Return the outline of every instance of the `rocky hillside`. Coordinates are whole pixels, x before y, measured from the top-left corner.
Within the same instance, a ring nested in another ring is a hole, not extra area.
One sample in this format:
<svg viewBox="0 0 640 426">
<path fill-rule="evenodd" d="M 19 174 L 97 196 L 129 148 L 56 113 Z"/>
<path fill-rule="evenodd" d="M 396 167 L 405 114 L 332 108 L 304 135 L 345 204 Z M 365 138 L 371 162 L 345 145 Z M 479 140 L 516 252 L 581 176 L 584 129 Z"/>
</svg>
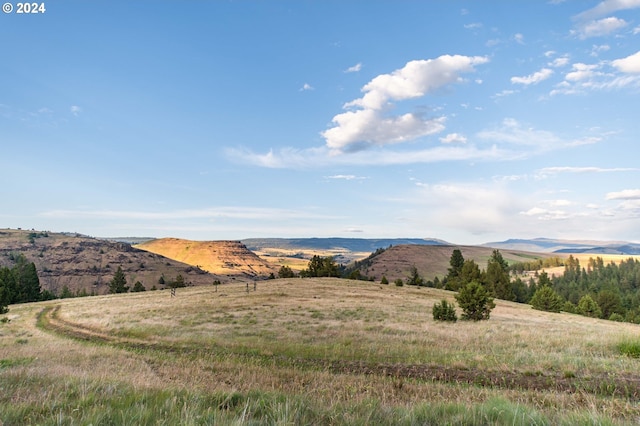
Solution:
<svg viewBox="0 0 640 426">
<path fill-rule="evenodd" d="M 195 266 L 214 274 L 230 276 L 265 277 L 272 273 L 277 274 L 277 267 L 264 260 L 248 249 L 245 245 L 238 241 L 195 241 L 172 238 L 163 238 L 146 242 L 135 246 L 137 248 Z"/>
<path fill-rule="evenodd" d="M 108 292 L 108 284 L 119 266 L 124 270 L 130 288 L 138 280 L 148 289 L 154 287 L 163 288 L 159 283 L 161 277 L 167 282 L 174 280 L 180 273 L 188 285 L 210 285 L 217 279 L 224 282 L 229 278 L 208 273 L 193 266 L 153 253 L 134 248 L 130 244 L 107 241 L 75 234 L 0 229 L 0 266 L 12 266 L 15 255 L 22 254 L 31 262 L 35 263 L 42 288 L 59 295 L 65 285 L 74 293 L 84 289 L 87 293 L 104 294 Z"/>
</svg>

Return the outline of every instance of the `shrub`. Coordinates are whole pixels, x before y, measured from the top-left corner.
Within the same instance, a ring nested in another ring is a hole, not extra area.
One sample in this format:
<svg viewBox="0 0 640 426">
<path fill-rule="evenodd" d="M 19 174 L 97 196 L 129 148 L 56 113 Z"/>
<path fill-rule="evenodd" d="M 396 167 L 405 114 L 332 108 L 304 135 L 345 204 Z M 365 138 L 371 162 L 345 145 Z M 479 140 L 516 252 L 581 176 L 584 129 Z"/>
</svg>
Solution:
<svg viewBox="0 0 640 426">
<path fill-rule="evenodd" d="M 398 278 L 399 279 L 396 279 L 394 283 L 395 283 L 396 286 L 401 287 L 405 284 L 404 283 L 402 279 Z"/>
<path fill-rule="evenodd" d="M 384 285 L 388 285 L 389 283 L 388 279 L 383 275 L 381 280 L 380 283 Z"/>
<path fill-rule="evenodd" d="M 612 313 L 609 318 L 610 321 L 622 322 L 624 321 L 624 317 L 621 314 L 617 313 Z"/>
<path fill-rule="evenodd" d="M 467 320 L 471 320 L 476 321 L 489 319 L 491 310 L 496 306 L 493 299 L 489 294 L 485 287 L 476 281 L 471 281 L 465 286 L 461 288 L 459 292 L 455 297 L 460 307 L 463 311 L 461 318 Z"/>
<path fill-rule="evenodd" d="M 439 321 L 456 322 L 458 318 L 457 317 L 454 303 L 449 303 L 444 299 L 439 303 L 435 303 L 432 311 L 434 320 Z"/>
</svg>

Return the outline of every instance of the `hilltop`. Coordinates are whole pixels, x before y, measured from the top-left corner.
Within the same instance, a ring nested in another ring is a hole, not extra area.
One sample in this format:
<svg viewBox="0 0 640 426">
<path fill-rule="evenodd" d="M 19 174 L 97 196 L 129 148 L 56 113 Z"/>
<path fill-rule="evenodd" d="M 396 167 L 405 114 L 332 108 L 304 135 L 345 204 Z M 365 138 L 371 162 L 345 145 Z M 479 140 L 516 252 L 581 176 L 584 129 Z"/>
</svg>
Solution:
<svg viewBox="0 0 640 426">
<path fill-rule="evenodd" d="M 168 281 L 180 274 L 188 285 L 197 285 L 210 284 L 217 279 L 225 281 L 225 277 L 212 274 L 188 264 L 170 259 L 164 256 L 137 249 L 126 243 L 108 241 L 72 233 L 59 233 L 4 229 L 0 233 L 0 266 L 11 266 L 13 257 L 19 253 L 35 264 L 40 281 L 41 288 L 59 295 L 65 286 L 73 293 L 84 290 L 88 293 L 103 294 L 108 293 L 108 284 L 119 265 L 123 270 L 130 286 L 139 280 L 148 290 L 155 285 L 159 288 L 164 287 L 158 284 L 161 277 Z"/>
</svg>

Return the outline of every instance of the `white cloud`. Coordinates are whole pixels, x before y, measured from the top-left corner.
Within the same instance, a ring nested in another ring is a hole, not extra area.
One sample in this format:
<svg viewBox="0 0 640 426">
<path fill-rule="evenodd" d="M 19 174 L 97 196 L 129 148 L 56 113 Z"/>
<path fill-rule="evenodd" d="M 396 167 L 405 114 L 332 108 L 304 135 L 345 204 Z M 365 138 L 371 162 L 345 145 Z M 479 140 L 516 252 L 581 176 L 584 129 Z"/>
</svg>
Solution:
<svg viewBox="0 0 640 426">
<path fill-rule="evenodd" d="M 283 217 L 289 218 L 308 217 L 310 213 L 301 211 L 274 208 L 250 207 L 235 207 L 223 206 L 191 210 L 179 210 L 160 212 L 119 210 L 54 210 L 41 213 L 40 216 L 48 217 L 67 218 L 90 218 L 113 219 L 154 220 L 172 219 L 217 218 L 264 219 Z"/>
<path fill-rule="evenodd" d="M 478 138 L 489 141 L 493 143 L 501 143 L 515 146 L 516 147 L 532 147 L 534 152 L 546 151 L 552 149 L 556 149 L 568 146 L 572 141 L 564 140 L 551 132 L 542 130 L 537 130 L 530 127 L 525 127 L 515 119 L 508 118 L 503 120 L 502 125 L 496 129 L 480 131 L 477 135 Z"/>
<path fill-rule="evenodd" d="M 555 68 L 563 67 L 568 65 L 570 61 L 569 57 L 565 56 L 557 58 L 556 58 L 551 62 L 548 65 Z"/>
<path fill-rule="evenodd" d="M 432 214 L 429 218 L 429 226 L 444 227 L 459 230 L 463 230 L 476 235 L 498 232 L 505 229 L 505 224 L 510 222 L 509 218 L 513 217 L 522 207 L 521 202 L 506 190 L 505 186 L 501 184 L 480 184 L 472 182 L 463 182 L 461 183 L 419 184 L 416 196 L 416 203 L 424 205 Z"/>
<path fill-rule="evenodd" d="M 620 71 L 626 73 L 640 73 L 640 51 L 636 52 L 636 53 L 625 58 L 619 59 L 612 61 L 612 65 Z"/>
<path fill-rule="evenodd" d="M 325 177 L 328 179 L 337 180 L 348 180 L 346 181 L 355 180 L 363 180 L 368 178 L 354 175 L 331 175 L 333 176 L 329 176 Z"/>
<path fill-rule="evenodd" d="M 591 53 L 591 56 L 596 57 L 602 52 L 606 52 L 610 50 L 612 48 L 608 45 L 593 45 Z"/>
<path fill-rule="evenodd" d="M 625 58 L 620 59 L 609 62 L 602 61 L 596 64 L 591 64 L 577 63 L 572 65 L 572 70 L 565 75 L 565 80 L 555 86 L 555 89 L 550 92 L 551 95 L 564 94 L 574 94 L 597 90 L 615 90 L 632 87 L 640 87 L 640 52 Z"/>
<path fill-rule="evenodd" d="M 535 176 L 542 179 L 559 174 L 564 173 L 602 173 L 625 172 L 635 172 L 640 171 L 640 169 L 636 168 L 612 168 L 590 167 L 582 167 L 560 166 L 555 167 L 548 167 L 540 169 L 536 172 Z"/>
<path fill-rule="evenodd" d="M 522 77 L 511 77 L 511 83 L 516 84 L 521 84 L 525 85 L 536 84 L 549 78 L 553 74 L 553 70 L 547 68 L 543 68 L 543 69 L 530 75 Z"/>
<path fill-rule="evenodd" d="M 359 72 L 362 68 L 362 64 L 361 63 L 357 63 L 357 64 L 346 69 L 344 72 L 347 73 Z"/>
<path fill-rule="evenodd" d="M 581 24 L 574 33 L 581 39 L 605 36 L 617 31 L 627 26 L 628 24 L 625 20 L 614 17 L 608 17 L 596 21 L 592 21 Z"/>
<path fill-rule="evenodd" d="M 607 193 L 605 198 L 608 200 L 640 200 L 640 189 L 628 189 L 617 192 L 613 192 Z"/>
<path fill-rule="evenodd" d="M 497 160 L 513 157 L 513 153 L 501 150 L 494 146 L 481 149 L 472 145 L 449 144 L 420 150 L 407 150 L 397 151 L 381 148 L 354 152 L 347 156 L 333 155 L 331 151 L 325 147 L 305 149 L 284 148 L 276 152 L 272 150 L 265 154 L 255 153 L 251 151 L 242 149 L 226 149 L 226 155 L 230 160 L 261 167 L 272 168 L 306 169 L 340 165 L 401 165 L 410 164 L 433 163 L 444 161 Z"/>
<path fill-rule="evenodd" d="M 394 103 L 391 102 L 420 98 L 444 86 L 461 81 L 460 73 L 474 72 L 474 65 L 484 64 L 489 60 L 485 57 L 473 57 L 444 55 L 435 59 L 410 61 L 404 67 L 389 74 L 382 74 L 373 79 L 362 88 L 363 97 L 346 103 L 343 108 L 348 109 L 357 108 L 334 116 L 332 120 L 334 127 L 322 132 L 327 146 L 335 154 L 346 152 L 356 152 L 371 146 L 382 146 L 387 144 L 408 141 L 423 136 L 439 132 L 444 129 L 444 117 L 424 118 L 421 114 L 409 113 L 397 116 L 391 116 L 386 113 Z"/>
<path fill-rule="evenodd" d="M 583 21 L 596 19 L 599 17 L 623 10 L 640 8 L 640 0 L 604 0 L 594 7 L 583 12 L 575 16 L 573 19 Z"/>
<path fill-rule="evenodd" d="M 595 71 L 600 67 L 597 65 L 589 65 L 582 63 L 577 63 L 572 65 L 572 71 L 565 75 L 565 79 L 569 81 L 578 81 L 590 79 L 598 75 L 602 74 Z"/>
<path fill-rule="evenodd" d="M 82 112 L 82 108 L 79 106 L 74 105 L 70 107 L 70 111 L 73 115 L 77 117 Z"/>
<path fill-rule="evenodd" d="M 517 43 L 522 44 L 524 44 L 524 35 L 519 33 L 518 33 L 514 35 L 514 39 Z"/>
<path fill-rule="evenodd" d="M 314 90 L 314 86 L 313 88 L 310 84 L 306 83 L 303 83 L 305 84 L 298 90 L 303 91 L 305 91 Z"/>
<path fill-rule="evenodd" d="M 466 143 L 468 139 L 464 136 L 460 134 L 456 133 L 452 133 L 445 136 L 446 137 L 441 137 L 440 140 L 443 143 Z"/>
<path fill-rule="evenodd" d="M 546 203 L 551 206 L 554 207 L 564 207 L 569 206 L 574 204 L 573 202 L 565 199 L 559 199 L 555 200 L 547 200 Z"/>
<path fill-rule="evenodd" d="M 464 27 L 466 29 L 475 29 L 482 28 L 482 23 L 476 22 L 477 23 L 465 24 Z"/>
</svg>

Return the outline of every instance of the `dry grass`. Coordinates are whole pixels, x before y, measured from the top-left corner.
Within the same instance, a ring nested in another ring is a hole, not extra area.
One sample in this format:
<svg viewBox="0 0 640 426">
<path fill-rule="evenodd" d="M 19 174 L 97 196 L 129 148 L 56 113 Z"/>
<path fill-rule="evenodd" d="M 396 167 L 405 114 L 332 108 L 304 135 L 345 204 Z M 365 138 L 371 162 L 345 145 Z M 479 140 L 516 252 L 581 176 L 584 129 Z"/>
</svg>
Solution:
<svg viewBox="0 0 640 426">
<path fill-rule="evenodd" d="M 640 339 L 640 326 L 611 322 L 572 315 L 540 312 L 523 305 L 499 301 L 488 322 L 445 324 L 432 321 L 431 306 L 443 298 L 453 301 L 453 293 L 433 289 L 389 286 L 335 279 L 295 279 L 261 282 L 247 293 L 245 285 L 231 285 L 179 289 L 175 298 L 168 291 L 74 299 L 10 307 L 11 322 L 0 326 L 0 358 L 7 367 L 0 369 L 0 387 L 7 377 L 28 377 L 90 388 L 96 383 L 123 383 L 134 389 L 181 389 L 205 395 L 217 392 L 264 392 L 295 396 L 335 411 L 374 401 L 382 407 L 408 407 L 417 404 L 484 404 L 496 398 L 541 412 L 550 419 L 559 419 L 571 413 L 629 421 L 640 417 L 637 394 L 594 387 L 595 380 L 628 385 L 638 378 L 638 360 L 619 355 L 615 346 L 624 339 Z M 76 340 L 36 328 L 36 316 L 44 307 L 60 306 L 48 319 L 61 333 L 70 333 L 72 325 L 87 338 L 95 337 L 94 344 Z M 35 403 L 60 387 L 49 385 L 34 389 L 26 385 L 12 397 L 16 401 Z"/>
</svg>

